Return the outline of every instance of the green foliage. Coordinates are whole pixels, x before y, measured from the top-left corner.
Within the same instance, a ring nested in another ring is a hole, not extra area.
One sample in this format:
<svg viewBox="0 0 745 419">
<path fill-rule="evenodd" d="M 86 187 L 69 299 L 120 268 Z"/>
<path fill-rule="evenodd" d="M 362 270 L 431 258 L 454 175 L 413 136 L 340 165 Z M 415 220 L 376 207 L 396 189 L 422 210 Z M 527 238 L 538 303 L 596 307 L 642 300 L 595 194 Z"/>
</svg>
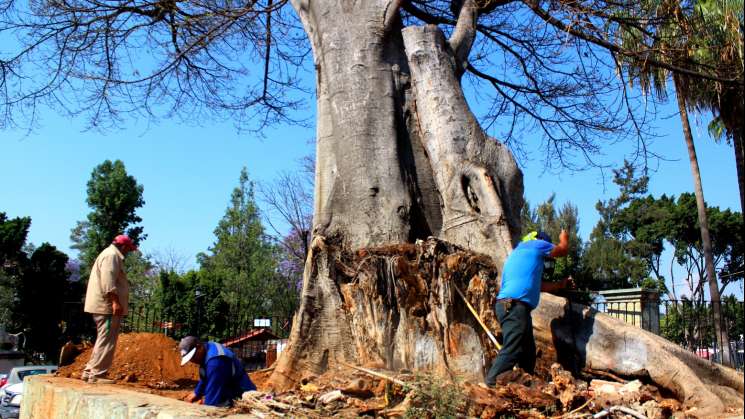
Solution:
<svg viewBox="0 0 745 419">
<path fill-rule="evenodd" d="M 125 259 L 125 264 L 124 268 L 130 285 L 130 295 L 129 297 L 130 305 L 139 307 L 140 306 L 153 305 L 158 303 L 155 294 L 159 285 L 158 276 L 153 264 L 148 257 L 143 255 L 139 252 L 130 252 Z"/>
<path fill-rule="evenodd" d="M 159 300 L 161 311 L 161 319 L 165 321 L 171 321 L 185 325 L 189 325 L 193 322 L 193 318 L 196 307 L 195 303 L 194 284 L 188 278 L 180 277 L 176 272 L 161 272 L 158 276 L 160 287 Z"/>
<path fill-rule="evenodd" d="M 207 254 L 197 255 L 203 272 L 221 285 L 223 299 L 232 311 L 254 317 L 271 315 L 279 311 L 284 314 L 288 311 L 281 307 L 285 301 L 287 284 L 278 273 L 277 261 L 280 250 L 265 233 L 261 220 L 254 193 L 254 184 L 249 179 L 245 167 L 241 172 L 238 186 L 233 191 L 230 204 L 215 230 L 216 241 Z"/>
<path fill-rule="evenodd" d="M 742 301 L 737 301 L 737 299 L 734 295 L 730 295 L 723 298 L 722 303 L 723 308 L 722 312 L 722 316 L 725 321 L 727 333 L 733 340 L 737 340 L 745 334 L 745 303 Z"/>
<path fill-rule="evenodd" d="M 417 374 L 411 389 L 412 403 L 403 416 L 407 419 L 422 418 L 451 418 L 462 417 L 466 404 L 466 399 L 460 386 L 456 383 L 450 382 L 430 374 Z"/>
<path fill-rule="evenodd" d="M 690 193 L 683 193 L 678 197 L 663 195 L 658 198 L 646 194 L 648 180 L 647 176 L 637 176 L 633 167 L 627 162 L 622 169 L 614 171 L 615 177 L 614 181 L 620 188 L 619 196 L 606 202 L 598 202 L 597 208 L 601 216 L 582 255 L 582 270 L 580 283 L 593 289 L 622 288 L 632 286 L 639 286 L 658 289 L 663 292 L 672 292 L 671 297 L 675 299 L 674 290 L 667 290 L 660 262 L 666 245 L 671 245 L 676 263 L 688 272 L 689 294 L 695 299 L 703 299 L 703 284 L 706 280 L 695 195 Z M 716 207 L 706 207 L 715 265 L 725 277 L 720 280 L 721 291 L 730 283 L 743 278 L 743 240 L 740 213 L 720 209 Z"/>
<path fill-rule="evenodd" d="M 68 284 L 67 279 L 69 275 L 66 269 L 67 256 L 48 243 L 43 243 L 30 257 L 28 268 L 24 274 L 19 286 L 18 295 L 19 299 L 13 314 L 16 324 L 21 325 L 26 330 L 28 340 L 26 351 L 45 353 L 47 360 L 56 360 L 61 342 L 61 316 L 63 309 L 63 301 L 59 296 L 64 295 Z"/>
<path fill-rule="evenodd" d="M 716 141 L 714 142 L 720 143 L 723 138 L 725 137 L 726 129 L 722 120 L 721 117 L 714 117 L 707 126 L 707 130 L 710 137 Z"/>
<path fill-rule="evenodd" d="M 205 271 L 192 272 L 186 274 L 185 278 L 192 286 L 195 294 L 198 289 L 200 295 L 199 300 L 194 299 L 198 305 L 195 315 L 193 329 L 197 333 L 204 337 L 212 339 L 227 336 L 230 317 L 228 304 L 222 297 L 222 285 L 219 278 Z"/>
<path fill-rule="evenodd" d="M 667 311 L 660 319 L 660 334 L 667 339 L 690 349 L 696 349 L 702 347 L 708 347 L 710 343 L 716 341 L 711 305 L 703 302 L 687 299 L 667 305 Z M 738 300 L 733 294 L 722 299 L 722 317 L 726 332 L 732 341 L 739 340 L 745 331 L 743 324 L 743 302 Z"/>
<path fill-rule="evenodd" d="M 606 202 L 598 202 L 596 205 L 600 218 L 591 235 L 582 257 L 582 272 L 578 279 L 581 284 L 595 290 L 641 286 L 649 276 L 649 262 L 638 254 L 650 255 L 643 250 L 650 251 L 655 248 L 650 244 L 639 242 L 633 243 L 628 230 L 621 220 L 631 220 L 630 213 L 628 209 L 630 204 L 647 192 L 648 176 L 637 176 L 636 170 L 632 164 L 625 160 L 623 168 L 614 171 L 614 183 L 619 186 L 619 196 Z"/>
<path fill-rule="evenodd" d="M 689 192 L 680 195 L 674 205 L 670 206 L 670 214 L 669 231 L 666 239 L 673 245 L 676 261 L 687 270 L 688 275 L 691 279 L 689 283 L 689 290 L 693 299 L 703 299 L 703 290 L 702 285 L 707 279 L 706 271 L 702 262 L 704 257 L 702 248 L 695 196 Z M 721 210 L 717 207 L 707 207 L 706 211 L 709 222 L 709 229 L 714 263 L 724 277 L 720 279 L 720 293 L 730 283 L 743 279 L 743 239 L 741 214 L 730 210 Z"/>
<path fill-rule="evenodd" d="M 143 227 L 135 225 L 143 220 L 136 214 L 136 210 L 144 205 L 143 192 L 143 186 L 137 183 L 136 179 L 127 173 L 124 163 L 119 160 L 113 162 L 107 160 L 95 167 L 87 184 L 87 203 L 91 210 L 85 221 L 80 221 L 72 230 L 71 235 L 72 247 L 80 252 L 80 259 L 82 266 L 83 277 L 87 278 L 90 267 L 99 253 L 108 246 L 116 235 L 126 233 L 137 244 L 146 237 L 143 233 Z"/>
<path fill-rule="evenodd" d="M 190 271 L 182 275 L 172 271 L 162 271 L 153 275 L 156 284 L 147 304 L 139 303 L 133 306 L 135 313 L 135 317 L 145 317 L 151 314 L 159 321 L 169 321 L 179 325 L 178 333 L 182 335 L 190 334 L 197 335 L 207 339 L 220 340 L 228 336 L 229 314 L 229 308 L 223 299 L 220 281 L 204 271 Z"/>
<path fill-rule="evenodd" d="M 30 217 L 19 217 L 9 220 L 4 212 L 0 212 L 0 261 L 4 262 L 1 267 L 6 268 L 13 263 L 22 257 L 22 251 L 31 223 Z"/>
<path fill-rule="evenodd" d="M 220 340 L 242 331 L 236 329 L 252 327 L 251 319 L 261 317 L 290 318 L 298 304 L 297 273 L 293 266 L 287 267 L 279 264 L 287 258 L 280 246 L 275 246 L 265 232 L 255 200 L 253 183 L 249 180 L 247 172 L 243 169 L 240 176 L 239 184 L 232 193 L 230 204 L 215 230 L 216 241 L 209 251 L 198 255 L 200 270 L 187 272 L 182 275 L 170 268 L 151 262 L 150 258 L 135 254 L 127 255 L 126 267 L 130 283 L 131 301 L 136 317 L 157 316 L 157 320 L 168 321 L 180 325 L 179 334 L 198 334 L 204 338 Z"/>
<path fill-rule="evenodd" d="M 551 195 L 548 200 L 538 205 L 535 209 L 531 209 L 528 202 L 524 205 L 521 215 L 521 219 L 524 232 L 537 231 L 544 231 L 550 235 L 554 243 L 558 242 L 559 235 L 562 229 L 566 230 L 569 234 L 569 254 L 565 257 L 560 258 L 556 261 L 554 270 L 546 280 L 553 281 L 560 280 L 570 276 L 576 276 L 580 268 L 582 241 L 578 234 L 579 228 L 578 208 L 567 201 L 558 212 L 554 204 L 555 195 Z"/>
<path fill-rule="evenodd" d="M 27 339 L 26 350 L 30 353 L 43 353 L 48 359 L 55 360 L 61 337 L 61 321 L 63 297 L 69 293 L 70 285 L 68 281 L 69 273 L 66 268 L 68 257 L 47 242 L 37 248 L 25 242 L 32 220 L 27 217 L 8 219 L 5 213 L 0 212 L 0 324 L 10 331 L 15 332 L 24 331 Z"/>
<path fill-rule="evenodd" d="M 17 289 L 22 277 L 23 271 L 28 262 L 27 257 L 23 249 L 31 222 L 30 217 L 20 217 L 9 219 L 4 212 L 0 212 L 0 324 L 10 328 L 16 327 L 12 322 L 12 314 L 17 303 Z"/>
</svg>

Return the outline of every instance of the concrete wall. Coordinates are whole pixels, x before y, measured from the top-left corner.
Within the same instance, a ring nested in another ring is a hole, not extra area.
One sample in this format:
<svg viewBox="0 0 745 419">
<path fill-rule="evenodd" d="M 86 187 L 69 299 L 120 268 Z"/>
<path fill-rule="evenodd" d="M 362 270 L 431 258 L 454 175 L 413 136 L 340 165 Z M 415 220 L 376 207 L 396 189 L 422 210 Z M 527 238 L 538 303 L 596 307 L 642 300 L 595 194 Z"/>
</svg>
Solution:
<svg viewBox="0 0 745 419">
<path fill-rule="evenodd" d="M 244 415 L 228 415 L 226 410 L 191 404 L 177 400 L 131 390 L 115 385 L 88 384 L 78 380 L 46 376 L 26 377 L 20 413 L 20 419 L 176 419 L 207 417 L 249 418 L 254 416 Z"/>
</svg>

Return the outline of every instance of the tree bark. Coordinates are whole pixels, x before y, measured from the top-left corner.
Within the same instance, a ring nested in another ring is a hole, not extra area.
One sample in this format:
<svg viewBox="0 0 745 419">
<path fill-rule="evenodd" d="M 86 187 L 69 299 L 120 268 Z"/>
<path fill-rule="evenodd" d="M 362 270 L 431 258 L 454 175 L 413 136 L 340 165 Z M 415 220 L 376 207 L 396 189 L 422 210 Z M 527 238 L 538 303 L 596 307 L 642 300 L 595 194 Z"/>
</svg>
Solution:
<svg viewBox="0 0 745 419">
<path fill-rule="evenodd" d="M 717 342 L 719 346 L 723 364 L 731 366 L 732 361 L 728 335 L 722 326 L 721 301 L 714 262 L 703 191 L 697 157 L 689 122 L 684 96 L 682 91 L 683 87 L 679 76 L 673 76 L 677 101 L 683 128 L 684 139 L 688 151 L 697 206 L 705 268 L 709 287 L 714 326 Z"/>
<path fill-rule="evenodd" d="M 501 266 L 520 235 L 520 211 L 523 204 L 522 175 L 507 147 L 485 134 L 466 104 L 459 81 L 474 37 L 475 13 L 472 0 L 463 1 L 455 31 L 449 41 L 436 26 L 403 28 L 396 9 L 400 2 L 379 0 L 367 2 L 292 0 L 313 46 L 318 92 L 318 138 L 313 239 L 305 267 L 301 304 L 294 318 L 288 346 L 275 365 L 270 384 L 278 390 L 297 385 L 304 376 L 321 374 L 347 363 L 394 369 L 424 370 L 480 382 L 496 352 L 453 288 L 460 288 L 493 331 L 499 329 L 493 310 Z M 568 331 L 566 319 L 585 315 L 587 309 L 545 296 L 534 320 L 545 363 L 562 357 L 625 374 L 648 374 L 699 408 L 715 411 L 733 400 L 712 391 L 695 393 L 713 383 L 725 383 L 727 395 L 737 398 L 743 389 L 729 370 L 720 377 L 710 371 L 719 369 L 688 360 L 694 356 L 639 329 L 625 328 L 592 311 L 593 321 L 582 323 Z M 631 347 L 645 347 L 650 356 L 627 364 L 622 358 L 628 354 L 607 342 L 627 341 Z M 682 360 L 673 364 L 683 371 L 679 376 L 659 361 L 667 356 Z M 572 333 L 583 338 L 567 340 Z"/>
<path fill-rule="evenodd" d="M 732 137 L 734 150 L 740 199 L 741 203 L 741 212 L 745 222 L 745 167 L 745 150 L 743 147 L 743 127 L 737 127 L 732 130 Z"/>
</svg>

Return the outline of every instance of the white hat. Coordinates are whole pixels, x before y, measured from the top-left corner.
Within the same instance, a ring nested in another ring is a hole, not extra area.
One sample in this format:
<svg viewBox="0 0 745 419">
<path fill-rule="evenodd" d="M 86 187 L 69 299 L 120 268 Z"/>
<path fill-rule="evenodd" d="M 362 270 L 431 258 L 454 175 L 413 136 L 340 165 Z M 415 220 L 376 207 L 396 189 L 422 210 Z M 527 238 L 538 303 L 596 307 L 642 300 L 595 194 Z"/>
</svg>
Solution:
<svg viewBox="0 0 745 419">
<path fill-rule="evenodd" d="M 191 360 L 195 354 L 200 343 L 198 338 L 193 336 L 187 336 L 182 339 L 179 344 L 179 348 L 181 356 L 181 366 L 183 366 Z"/>
</svg>

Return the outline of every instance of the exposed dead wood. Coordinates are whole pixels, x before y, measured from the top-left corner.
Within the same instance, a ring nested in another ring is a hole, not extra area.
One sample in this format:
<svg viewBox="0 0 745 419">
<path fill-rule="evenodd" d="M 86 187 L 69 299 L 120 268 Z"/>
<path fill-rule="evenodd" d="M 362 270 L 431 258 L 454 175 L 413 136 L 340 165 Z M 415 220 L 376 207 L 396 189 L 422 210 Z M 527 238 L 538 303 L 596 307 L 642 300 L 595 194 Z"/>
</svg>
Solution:
<svg viewBox="0 0 745 419">
<path fill-rule="evenodd" d="M 407 383 L 404 382 L 393 377 L 388 376 L 384 374 L 365 368 L 352 365 L 342 361 L 342 364 L 348 367 L 356 370 L 361 371 L 376 377 L 381 378 L 399 385 L 403 387 L 407 387 Z"/>
<path fill-rule="evenodd" d="M 460 377 L 468 382 L 482 382 L 485 369 L 496 354 L 492 343 L 454 288 L 461 288 L 488 329 L 499 331 L 499 325 L 492 309 L 497 291 L 497 270 L 489 259 L 435 239 L 416 243 L 416 252 L 402 249 L 401 255 L 369 250 L 347 254 L 327 245 L 315 253 L 307 268 L 336 278 L 334 259 L 344 259 L 357 266 L 360 258 L 365 258 L 353 283 L 338 279 L 337 286 L 318 284 L 319 289 L 335 290 L 335 296 L 322 297 L 335 305 L 318 305 L 318 298 L 308 307 L 314 315 L 303 325 L 315 338 L 299 348 L 303 355 L 293 369 L 279 361 L 271 379 L 290 377 L 286 383 L 297 383 L 301 377 L 310 373 L 317 375 L 334 366 L 381 374 L 360 365 L 391 370 L 424 370 L 447 377 Z M 549 366 L 557 361 L 576 374 L 584 370 L 594 375 L 621 381 L 623 376 L 644 378 L 675 394 L 686 408 L 707 414 L 740 406 L 742 398 L 742 374 L 698 359 L 692 354 L 656 336 L 587 308 L 544 293 L 541 304 L 533 313 L 535 334 L 540 351 L 538 364 L 546 379 L 560 384 L 553 395 L 567 411 L 584 403 L 590 396 L 576 397 L 584 390 L 574 387 L 571 376 L 554 376 Z M 327 314 L 347 331 L 332 337 L 318 329 Z M 339 349 L 318 343 L 331 338 Z M 513 388 L 521 396 L 530 397 L 530 390 Z M 383 373 L 382 379 L 394 378 Z"/>
<path fill-rule="evenodd" d="M 610 378 L 621 383 L 627 383 L 628 381 L 612 373 L 605 371 L 600 370 L 596 370 L 589 368 L 584 368 L 583 371 L 593 375 L 601 376 L 605 377 Z"/>
</svg>

